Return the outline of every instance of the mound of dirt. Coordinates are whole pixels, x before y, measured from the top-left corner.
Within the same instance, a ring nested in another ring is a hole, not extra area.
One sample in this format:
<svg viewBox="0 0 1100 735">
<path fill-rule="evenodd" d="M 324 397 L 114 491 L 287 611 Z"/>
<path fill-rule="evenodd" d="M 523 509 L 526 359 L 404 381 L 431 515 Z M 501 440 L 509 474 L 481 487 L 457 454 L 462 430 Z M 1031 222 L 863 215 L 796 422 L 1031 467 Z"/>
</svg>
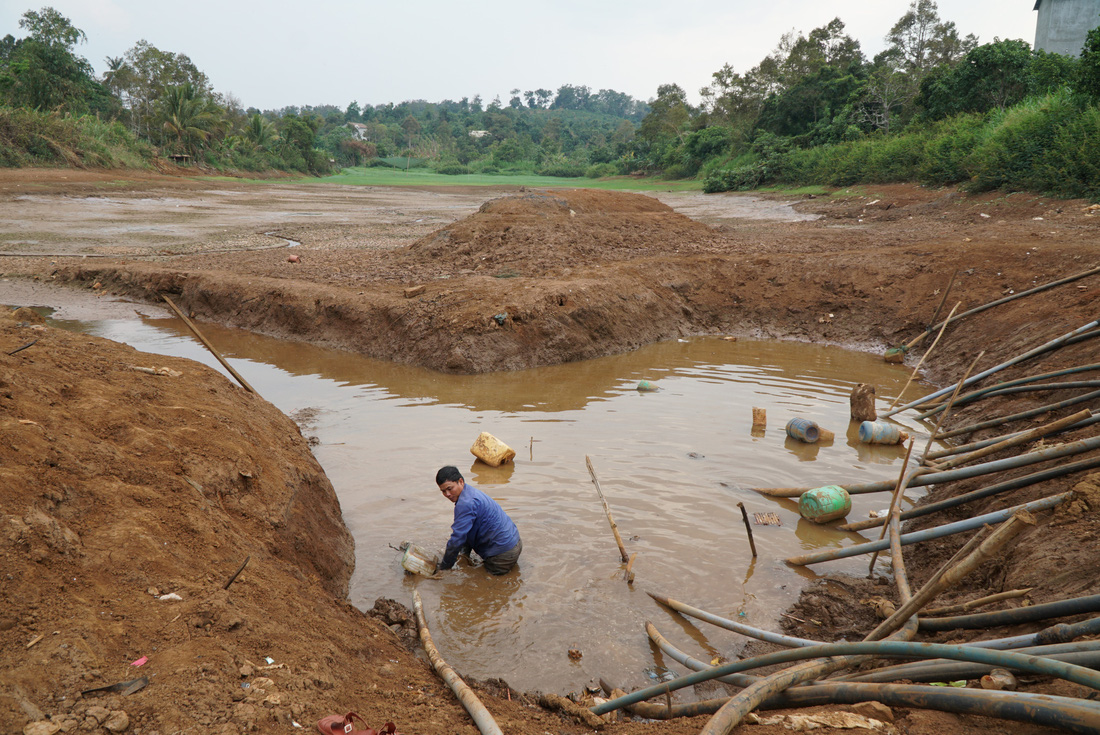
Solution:
<svg viewBox="0 0 1100 735">
<path fill-rule="evenodd" d="M 670 249 L 682 253 L 714 252 L 722 238 L 711 228 L 688 218 L 650 196 L 616 191 L 577 190 L 558 192 L 531 192 L 489 200 L 476 213 L 413 243 L 404 253 L 395 254 L 394 262 L 416 270 L 421 278 L 468 272 L 504 278 L 546 276 L 609 257 L 619 261 L 648 257 Z"/>
</svg>

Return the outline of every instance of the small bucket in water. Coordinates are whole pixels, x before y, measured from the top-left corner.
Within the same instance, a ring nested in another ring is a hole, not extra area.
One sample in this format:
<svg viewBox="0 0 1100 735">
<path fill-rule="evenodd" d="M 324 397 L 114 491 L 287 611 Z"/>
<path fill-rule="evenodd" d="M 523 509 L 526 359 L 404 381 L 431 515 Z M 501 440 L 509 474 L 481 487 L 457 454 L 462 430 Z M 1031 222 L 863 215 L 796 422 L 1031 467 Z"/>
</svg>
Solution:
<svg viewBox="0 0 1100 735">
<path fill-rule="evenodd" d="M 470 450 L 473 455 L 483 462 L 493 467 L 497 467 L 512 460 L 516 455 L 515 451 L 495 437 L 487 432 L 481 432 Z"/>
<path fill-rule="evenodd" d="M 802 418 L 793 418 L 786 425 L 786 434 L 793 439 L 807 443 L 816 443 L 820 437 L 820 427 L 814 422 L 810 420 Z"/>
<path fill-rule="evenodd" d="M 849 493 L 841 487 L 833 485 L 810 489 L 801 495 L 798 503 L 800 515 L 804 518 L 816 523 L 826 523 L 830 521 L 845 517 L 851 509 L 851 499 Z"/>
<path fill-rule="evenodd" d="M 909 348 L 905 346 L 890 348 L 884 353 L 884 360 L 888 363 L 898 364 L 903 363 Z"/>
<path fill-rule="evenodd" d="M 419 547 L 410 543 L 406 542 L 402 544 L 404 552 L 401 563 L 404 569 L 408 572 L 415 574 L 419 574 L 427 577 L 431 577 L 436 573 L 437 565 L 437 560 Z"/>
<path fill-rule="evenodd" d="M 859 441 L 863 443 L 893 445 L 900 444 L 909 438 L 908 433 L 902 430 L 896 425 L 880 422 L 865 421 L 860 424 L 858 432 Z"/>
</svg>

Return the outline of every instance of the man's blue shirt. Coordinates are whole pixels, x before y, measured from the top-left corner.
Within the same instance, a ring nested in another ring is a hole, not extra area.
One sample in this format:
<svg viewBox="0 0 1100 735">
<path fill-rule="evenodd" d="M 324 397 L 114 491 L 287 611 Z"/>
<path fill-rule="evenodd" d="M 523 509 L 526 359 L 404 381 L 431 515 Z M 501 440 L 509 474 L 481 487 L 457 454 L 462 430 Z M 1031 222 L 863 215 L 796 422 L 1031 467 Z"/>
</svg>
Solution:
<svg viewBox="0 0 1100 735">
<path fill-rule="evenodd" d="M 514 523 L 496 501 L 472 485 L 466 483 L 455 504 L 452 532 L 439 568 L 448 569 L 452 567 L 464 546 L 468 546 L 483 559 L 509 551 L 519 540 L 520 536 Z"/>
</svg>

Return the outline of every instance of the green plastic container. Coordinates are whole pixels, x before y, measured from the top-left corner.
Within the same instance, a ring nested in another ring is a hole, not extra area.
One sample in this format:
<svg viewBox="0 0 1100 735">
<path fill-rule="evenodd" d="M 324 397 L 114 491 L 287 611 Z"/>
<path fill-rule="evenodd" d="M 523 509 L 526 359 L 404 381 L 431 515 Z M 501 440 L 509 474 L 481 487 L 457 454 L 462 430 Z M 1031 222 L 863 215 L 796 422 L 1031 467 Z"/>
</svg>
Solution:
<svg viewBox="0 0 1100 735">
<path fill-rule="evenodd" d="M 800 514 L 803 518 L 816 523 L 825 523 L 845 517 L 851 511 L 851 499 L 849 494 L 843 487 L 833 485 L 810 489 L 800 496 L 798 505 Z"/>
</svg>

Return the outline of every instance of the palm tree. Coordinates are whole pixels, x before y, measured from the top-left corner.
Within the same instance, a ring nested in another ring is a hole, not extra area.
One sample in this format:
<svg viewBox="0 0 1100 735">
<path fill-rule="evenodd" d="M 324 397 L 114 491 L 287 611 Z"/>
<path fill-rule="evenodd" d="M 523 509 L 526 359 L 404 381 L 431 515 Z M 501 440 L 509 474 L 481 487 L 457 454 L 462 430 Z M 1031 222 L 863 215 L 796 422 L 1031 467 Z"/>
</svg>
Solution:
<svg viewBox="0 0 1100 735">
<path fill-rule="evenodd" d="M 273 124 L 258 113 L 252 115 L 249 119 L 248 125 L 244 132 L 244 137 L 252 143 L 257 149 L 264 150 L 278 139 L 278 134 Z"/>
<path fill-rule="evenodd" d="M 196 156 L 199 150 L 220 127 L 221 119 L 218 108 L 211 100 L 198 96 L 193 85 L 189 82 L 182 85 L 167 88 L 160 102 L 160 117 L 163 121 L 162 128 L 168 141 L 172 147 Z"/>
</svg>

